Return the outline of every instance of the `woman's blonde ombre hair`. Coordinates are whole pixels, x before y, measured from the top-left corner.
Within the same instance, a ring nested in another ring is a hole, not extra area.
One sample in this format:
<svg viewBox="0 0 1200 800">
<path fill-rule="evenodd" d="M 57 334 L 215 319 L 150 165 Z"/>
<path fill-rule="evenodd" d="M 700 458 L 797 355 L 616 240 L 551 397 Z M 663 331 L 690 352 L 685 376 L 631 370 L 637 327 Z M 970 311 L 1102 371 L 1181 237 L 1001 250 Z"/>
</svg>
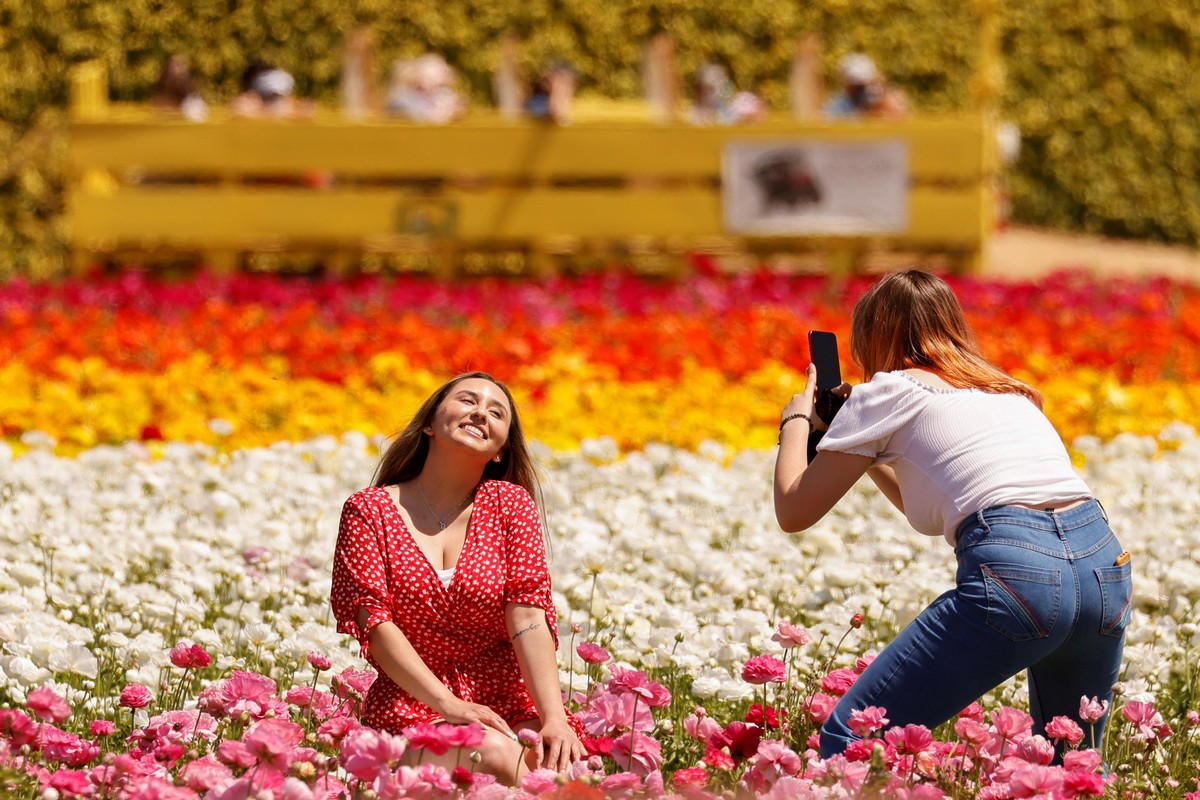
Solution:
<svg viewBox="0 0 1200 800">
<path fill-rule="evenodd" d="M 982 355 L 955 294 L 943 279 L 921 270 L 911 269 L 886 276 L 865 293 L 854 306 L 851 322 L 851 353 L 869 380 L 875 373 L 913 368 L 925 369 L 938 375 L 953 387 L 973 388 L 992 393 L 1023 395 L 1041 409 L 1043 399 L 1037 390 L 1003 372 Z"/>
</svg>

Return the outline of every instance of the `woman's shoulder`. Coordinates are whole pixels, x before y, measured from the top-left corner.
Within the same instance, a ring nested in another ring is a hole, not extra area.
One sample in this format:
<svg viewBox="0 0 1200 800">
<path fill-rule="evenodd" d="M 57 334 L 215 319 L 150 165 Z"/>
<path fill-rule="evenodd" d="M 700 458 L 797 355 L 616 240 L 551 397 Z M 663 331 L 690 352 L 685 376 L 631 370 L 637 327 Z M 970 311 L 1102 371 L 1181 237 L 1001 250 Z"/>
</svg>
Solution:
<svg viewBox="0 0 1200 800">
<path fill-rule="evenodd" d="M 528 490 L 519 484 L 499 479 L 488 479 L 481 482 L 476 493 L 477 499 L 481 496 L 494 498 L 498 501 L 509 501 L 514 500 L 521 501 L 530 496 Z"/>
<path fill-rule="evenodd" d="M 386 487 L 373 485 L 359 489 L 348 497 L 344 504 L 345 507 L 369 508 L 381 506 L 391 499 Z"/>
</svg>

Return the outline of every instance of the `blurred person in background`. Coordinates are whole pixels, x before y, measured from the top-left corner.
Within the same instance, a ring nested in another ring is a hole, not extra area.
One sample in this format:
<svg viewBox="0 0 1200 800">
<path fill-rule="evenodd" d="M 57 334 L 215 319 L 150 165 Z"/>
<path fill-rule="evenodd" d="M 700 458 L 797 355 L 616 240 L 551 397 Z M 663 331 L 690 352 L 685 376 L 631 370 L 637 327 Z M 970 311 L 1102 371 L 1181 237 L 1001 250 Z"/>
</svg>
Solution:
<svg viewBox="0 0 1200 800">
<path fill-rule="evenodd" d="M 872 59 L 863 53 L 851 53 L 843 59 L 840 69 L 842 89 L 830 98 L 824 109 L 826 116 L 837 118 L 849 118 L 862 117 L 896 119 L 905 117 L 908 112 L 908 102 L 903 92 L 888 85 Z"/>
<path fill-rule="evenodd" d="M 243 73 L 241 84 L 242 92 L 230 102 L 230 112 L 236 116 L 247 117 L 303 118 L 312 117 L 316 108 L 311 101 L 294 98 L 295 80 L 288 72 L 262 60 L 257 60 L 248 66 Z"/>
<path fill-rule="evenodd" d="M 209 115 L 208 105 L 198 91 L 188 58 L 181 54 L 173 54 L 165 59 L 151 104 L 158 110 L 168 112 L 177 112 L 190 121 L 199 122 L 206 120 Z"/>
<path fill-rule="evenodd" d="M 561 124 L 567 124 L 571 121 L 573 101 L 577 86 L 578 76 L 574 68 L 567 61 L 557 60 L 552 62 L 541 72 L 533 83 L 523 105 L 525 115 L 534 119 Z"/>
<path fill-rule="evenodd" d="M 710 61 L 700 68 L 693 81 L 694 99 L 690 120 L 697 124 L 733 124 L 758 120 L 766 115 L 766 106 L 758 96 L 749 92 L 737 91 L 724 65 Z"/>
<path fill-rule="evenodd" d="M 585 755 L 579 722 L 564 708 L 556 656 L 557 625 L 539 506 L 540 487 L 515 404 L 507 388 L 485 373 L 468 373 L 450 380 L 430 396 L 383 454 L 372 486 L 353 494 L 344 505 L 334 556 L 331 602 L 339 631 L 355 636 L 378 675 L 363 703 L 362 722 L 395 735 L 415 724 L 482 725 L 481 744 L 453 748 L 442 757 L 410 748 L 407 755 L 452 768 L 476 749 L 483 756 L 478 768 L 512 785 L 528 770 L 542 766 L 561 771 Z M 541 734 L 524 754 L 516 732 Z"/>
<path fill-rule="evenodd" d="M 393 64 L 391 85 L 387 97 L 387 106 L 389 113 L 414 121 L 441 124 L 449 123 L 461 117 L 466 112 L 466 102 L 455 88 L 456 78 L 454 71 L 441 55 L 428 53 L 408 61 L 397 61 Z"/>
</svg>

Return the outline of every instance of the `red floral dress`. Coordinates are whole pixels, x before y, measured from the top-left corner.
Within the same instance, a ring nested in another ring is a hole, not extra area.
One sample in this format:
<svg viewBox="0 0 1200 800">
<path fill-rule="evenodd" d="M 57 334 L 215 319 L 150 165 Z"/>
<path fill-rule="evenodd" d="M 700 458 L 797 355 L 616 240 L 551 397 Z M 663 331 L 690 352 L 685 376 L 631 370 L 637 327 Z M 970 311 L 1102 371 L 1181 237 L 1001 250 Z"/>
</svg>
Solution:
<svg viewBox="0 0 1200 800">
<path fill-rule="evenodd" d="M 429 669 L 460 699 L 489 706 L 511 724 L 538 717 L 522 678 L 505 623 L 504 611 L 508 602 L 542 607 L 557 649 L 557 625 L 540 521 L 535 503 L 523 487 L 492 479 L 479 485 L 461 553 L 449 588 L 444 587 L 433 567 L 412 536 L 390 494 L 382 487 L 365 488 L 348 498 L 343 509 L 333 565 L 331 603 L 339 631 L 356 636 L 367 659 L 379 674 L 366 696 L 361 720 L 372 727 L 393 732 L 418 722 L 439 722 L 443 718 L 390 680 L 369 653 L 367 633 L 378 624 L 391 620 L 399 627 Z M 359 629 L 356 618 L 359 607 L 369 610 L 367 626 Z"/>
</svg>

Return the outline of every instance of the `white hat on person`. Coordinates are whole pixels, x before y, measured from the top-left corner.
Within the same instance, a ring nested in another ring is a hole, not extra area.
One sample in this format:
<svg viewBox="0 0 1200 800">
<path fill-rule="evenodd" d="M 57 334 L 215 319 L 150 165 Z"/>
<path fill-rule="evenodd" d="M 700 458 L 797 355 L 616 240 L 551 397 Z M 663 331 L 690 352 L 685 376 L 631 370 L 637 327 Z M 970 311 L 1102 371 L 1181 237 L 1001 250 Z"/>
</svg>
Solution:
<svg viewBox="0 0 1200 800">
<path fill-rule="evenodd" d="M 846 56 L 841 63 L 841 73 L 845 83 L 858 85 L 870 83 L 879 77 L 878 69 L 870 57 L 862 53 L 853 53 Z"/>
<path fill-rule="evenodd" d="M 251 89 L 264 98 L 285 97 L 291 94 L 294 87 L 294 80 L 291 75 L 283 70 L 275 68 L 264 71 L 254 78 Z"/>
</svg>

